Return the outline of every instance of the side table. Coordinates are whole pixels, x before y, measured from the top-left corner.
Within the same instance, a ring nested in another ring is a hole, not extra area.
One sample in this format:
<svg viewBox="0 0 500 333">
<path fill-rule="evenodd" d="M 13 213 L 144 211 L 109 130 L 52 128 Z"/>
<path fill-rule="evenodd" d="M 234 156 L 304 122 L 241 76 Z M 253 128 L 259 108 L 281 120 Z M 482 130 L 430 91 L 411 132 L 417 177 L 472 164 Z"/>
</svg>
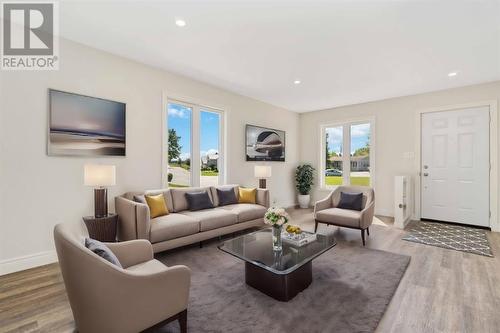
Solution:
<svg viewBox="0 0 500 333">
<path fill-rule="evenodd" d="M 88 216 L 82 217 L 87 227 L 89 234 L 90 238 L 95 239 L 102 242 L 116 242 L 117 227 L 118 221 L 118 214 L 109 214 L 106 216 L 97 218 L 93 216 Z"/>
</svg>

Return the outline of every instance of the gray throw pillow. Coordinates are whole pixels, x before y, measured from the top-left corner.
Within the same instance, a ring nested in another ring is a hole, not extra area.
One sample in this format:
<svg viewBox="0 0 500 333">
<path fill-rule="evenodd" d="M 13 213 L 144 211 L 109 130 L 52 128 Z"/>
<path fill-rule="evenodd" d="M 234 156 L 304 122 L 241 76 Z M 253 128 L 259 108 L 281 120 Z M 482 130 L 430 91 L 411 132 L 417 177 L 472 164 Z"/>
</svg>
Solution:
<svg viewBox="0 0 500 333">
<path fill-rule="evenodd" d="M 341 196 L 340 201 L 337 207 L 338 208 L 344 209 L 361 211 L 362 209 L 363 193 L 355 193 L 341 192 Z"/>
<path fill-rule="evenodd" d="M 188 206 L 190 211 L 196 211 L 204 209 L 214 208 L 214 206 L 207 192 L 203 191 L 204 192 L 197 192 L 185 193 L 186 200 L 188 201 Z"/>
<path fill-rule="evenodd" d="M 123 268 L 117 257 L 115 255 L 106 245 L 99 241 L 94 239 L 89 238 L 85 238 L 85 246 L 90 250 L 99 256 L 113 264 L 121 268 Z"/>
<path fill-rule="evenodd" d="M 219 201 L 219 206 L 221 206 L 233 204 L 237 204 L 238 202 L 234 189 L 235 188 L 228 188 L 226 189 L 217 189 L 217 193 Z"/>
<path fill-rule="evenodd" d="M 133 197 L 134 201 L 139 203 L 146 204 L 147 204 L 147 202 L 145 198 L 145 195 L 134 195 Z"/>
</svg>

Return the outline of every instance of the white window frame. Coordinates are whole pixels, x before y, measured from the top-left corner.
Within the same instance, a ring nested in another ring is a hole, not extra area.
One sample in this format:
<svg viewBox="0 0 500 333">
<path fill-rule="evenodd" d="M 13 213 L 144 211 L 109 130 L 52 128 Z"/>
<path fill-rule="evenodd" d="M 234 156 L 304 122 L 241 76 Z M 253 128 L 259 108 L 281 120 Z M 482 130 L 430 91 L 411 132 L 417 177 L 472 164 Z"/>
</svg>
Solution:
<svg viewBox="0 0 500 333">
<path fill-rule="evenodd" d="M 190 172 L 190 187 L 199 187 L 201 178 L 200 128 L 200 116 L 202 111 L 205 111 L 219 114 L 219 152 L 218 170 L 219 168 L 218 184 L 226 184 L 226 147 L 225 143 L 226 133 L 225 126 L 227 113 L 225 108 L 220 106 L 214 106 L 209 103 L 205 103 L 196 99 L 173 94 L 164 93 L 162 106 L 162 120 L 161 124 L 162 128 L 162 186 L 168 189 L 168 169 L 169 165 L 168 160 L 168 103 L 177 104 L 185 106 L 192 109 L 191 118 L 191 135 Z"/>
<path fill-rule="evenodd" d="M 364 118 L 345 120 L 320 124 L 320 140 L 319 173 L 320 189 L 330 191 L 338 187 L 338 185 L 325 185 L 325 168 L 326 162 L 325 158 L 326 142 L 326 129 L 333 127 L 342 127 L 343 131 L 342 146 L 343 155 L 342 164 L 343 185 L 350 185 L 351 161 L 350 155 L 351 137 L 351 126 L 356 125 L 370 123 L 370 186 L 375 189 L 375 150 L 376 152 L 375 119 L 373 116 Z"/>
</svg>

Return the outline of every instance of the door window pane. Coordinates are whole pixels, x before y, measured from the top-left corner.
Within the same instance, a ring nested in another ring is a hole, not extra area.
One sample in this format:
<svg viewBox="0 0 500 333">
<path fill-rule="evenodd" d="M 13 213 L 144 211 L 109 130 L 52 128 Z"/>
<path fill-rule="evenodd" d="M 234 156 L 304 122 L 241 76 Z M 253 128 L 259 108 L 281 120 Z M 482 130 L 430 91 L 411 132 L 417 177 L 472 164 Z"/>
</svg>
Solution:
<svg viewBox="0 0 500 333">
<path fill-rule="evenodd" d="M 371 130 L 369 122 L 363 124 L 359 124 L 351 125 L 350 129 L 351 139 L 350 145 L 351 149 L 350 156 L 350 184 L 353 185 L 370 186 L 370 142 Z"/>
<path fill-rule="evenodd" d="M 200 153 L 201 161 L 200 168 L 201 166 L 200 179 L 200 186 L 214 186 L 219 184 L 219 177 L 220 163 L 219 158 L 220 126 L 220 114 L 216 112 L 212 112 L 204 110 L 201 110 L 200 115 Z"/>
<path fill-rule="evenodd" d="M 343 154 L 343 129 L 341 125 L 337 127 L 332 127 L 326 128 L 325 133 L 325 180 L 325 185 L 328 186 L 343 185 L 343 160 L 342 162 Z"/>
<path fill-rule="evenodd" d="M 192 110 L 190 107 L 176 103 L 168 103 L 168 176 L 168 181 L 169 187 L 187 187 L 191 185 L 191 124 Z"/>
</svg>

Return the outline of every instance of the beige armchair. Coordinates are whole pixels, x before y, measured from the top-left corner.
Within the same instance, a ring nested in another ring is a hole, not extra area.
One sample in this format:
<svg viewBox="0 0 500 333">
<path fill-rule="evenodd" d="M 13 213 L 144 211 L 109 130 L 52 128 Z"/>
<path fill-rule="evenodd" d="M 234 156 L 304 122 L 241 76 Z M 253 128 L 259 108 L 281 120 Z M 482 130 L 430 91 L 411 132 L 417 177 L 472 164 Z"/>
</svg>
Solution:
<svg viewBox="0 0 500 333">
<path fill-rule="evenodd" d="M 153 258 L 153 251 L 150 242 L 146 240 L 135 240 L 118 243 L 105 243 L 119 260 L 123 268 L 114 265 L 98 256 L 84 246 L 84 240 L 88 235 L 87 229 L 83 223 L 59 224 L 54 228 L 54 237 L 58 258 L 77 329 L 83 333 L 91 333 L 138 332 L 153 326 L 175 320 L 179 320 L 182 332 L 187 332 L 187 310 L 191 270 L 185 266 L 176 266 L 168 267 Z"/>
<path fill-rule="evenodd" d="M 324 199 L 320 201 L 316 202 L 314 209 L 315 227 L 315 233 L 319 223 L 333 225 L 361 230 L 361 234 L 363 246 L 365 245 L 365 229 L 369 237 L 369 227 L 372 223 L 374 214 L 375 195 L 373 189 L 369 187 L 359 186 L 339 186 Z M 340 200 L 341 192 L 358 193 L 363 193 L 363 201 L 362 206 L 364 208 L 360 211 L 343 209 L 337 208 Z"/>
</svg>

